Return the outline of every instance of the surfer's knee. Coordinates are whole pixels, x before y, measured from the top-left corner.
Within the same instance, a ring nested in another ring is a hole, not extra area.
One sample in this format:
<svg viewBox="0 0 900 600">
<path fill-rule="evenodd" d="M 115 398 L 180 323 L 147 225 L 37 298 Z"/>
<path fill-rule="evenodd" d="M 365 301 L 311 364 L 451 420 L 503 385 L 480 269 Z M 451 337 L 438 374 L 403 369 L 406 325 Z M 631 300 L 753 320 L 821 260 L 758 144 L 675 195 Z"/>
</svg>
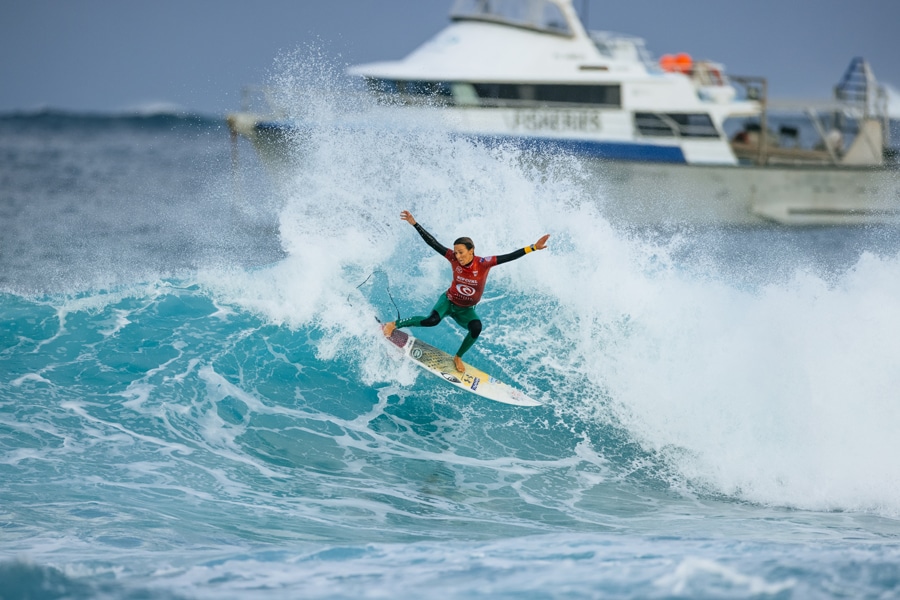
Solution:
<svg viewBox="0 0 900 600">
<path fill-rule="evenodd" d="M 441 317 L 436 311 L 432 311 L 428 317 L 421 321 L 421 326 L 427 327 L 431 327 L 436 325 L 441 322 Z"/>
<path fill-rule="evenodd" d="M 482 331 L 482 323 L 480 319 L 476 319 L 469 322 L 467 326 L 469 333 L 473 339 L 477 339 Z"/>
</svg>

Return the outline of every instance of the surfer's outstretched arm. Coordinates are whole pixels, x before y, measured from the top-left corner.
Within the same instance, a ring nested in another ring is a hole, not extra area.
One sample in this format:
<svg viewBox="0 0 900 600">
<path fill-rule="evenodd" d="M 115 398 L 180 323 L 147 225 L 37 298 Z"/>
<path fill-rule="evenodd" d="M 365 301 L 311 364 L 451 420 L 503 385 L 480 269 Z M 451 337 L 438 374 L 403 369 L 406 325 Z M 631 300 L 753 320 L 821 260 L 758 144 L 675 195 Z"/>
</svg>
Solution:
<svg viewBox="0 0 900 600">
<path fill-rule="evenodd" d="M 496 257 L 498 265 L 520 258 L 533 251 L 545 249 L 549 234 L 546 234 L 539 239 L 536 243 L 521 249 L 516 250 L 510 253 Z"/>
<path fill-rule="evenodd" d="M 416 230 L 427 244 L 437 252 L 442 255 L 446 255 L 449 249 L 440 244 L 435 238 L 420 225 L 416 221 L 412 214 L 408 211 L 401 211 L 401 219 L 406 221 L 415 227 Z"/>
</svg>

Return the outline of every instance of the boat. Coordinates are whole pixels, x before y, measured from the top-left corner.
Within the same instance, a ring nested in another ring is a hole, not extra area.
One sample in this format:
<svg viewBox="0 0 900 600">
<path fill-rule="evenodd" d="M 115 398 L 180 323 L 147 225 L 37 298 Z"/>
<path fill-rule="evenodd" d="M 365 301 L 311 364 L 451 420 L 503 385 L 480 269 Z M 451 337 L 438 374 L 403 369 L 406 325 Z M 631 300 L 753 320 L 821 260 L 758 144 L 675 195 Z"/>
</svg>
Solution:
<svg viewBox="0 0 900 600">
<path fill-rule="evenodd" d="M 769 101 L 766 78 L 730 76 L 720 62 L 694 59 L 685 53 L 665 55 L 654 62 L 641 38 L 585 29 L 571 0 L 455 0 L 447 27 L 401 60 L 361 64 L 348 69 L 384 107 L 421 124 L 423 114 L 439 114 L 442 126 L 478 142 L 512 144 L 537 153 L 569 153 L 584 161 L 603 182 L 604 212 L 614 221 L 638 225 L 686 224 L 691 225 L 827 225 L 900 223 L 900 171 L 896 154 L 890 147 L 887 93 L 864 58 L 854 57 L 828 102 L 787 105 Z M 301 125 L 280 118 L 277 109 L 262 113 L 245 109 L 227 116 L 233 136 L 242 135 L 251 140 L 264 159 L 277 160 L 290 131 Z"/>
</svg>

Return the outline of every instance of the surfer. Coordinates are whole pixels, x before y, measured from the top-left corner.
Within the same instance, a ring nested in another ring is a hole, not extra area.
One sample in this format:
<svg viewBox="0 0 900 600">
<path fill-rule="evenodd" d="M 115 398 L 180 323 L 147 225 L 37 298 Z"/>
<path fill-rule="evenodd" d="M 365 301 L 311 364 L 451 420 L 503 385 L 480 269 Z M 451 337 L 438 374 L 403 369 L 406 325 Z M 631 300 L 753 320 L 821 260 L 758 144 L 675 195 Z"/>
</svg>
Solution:
<svg viewBox="0 0 900 600">
<path fill-rule="evenodd" d="M 474 253 L 474 244 L 470 237 L 462 237 L 455 240 L 452 250 L 443 246 L 417 222 L 409 211 L 401 211 L 401 218 L 413 226 L 427 244 L 447 259 L 453 267 L 453 280 L 449 288 L 439 299 L 428 316 L 417 316 L 385 324 L 383 330 L 386 337 L 390 337 L 396 328 L 411 327 L 431 327 L 436 325 L 448 314 L 462 327 L 468 331 L 459 349 L 454 357 L 454 365 L 458 372 L 465 372 L 465 367 L 461 357 L 469 350 L 482 331 L 482 323 L 474 308 L 482 296 L 489 271 L 493 267 L 519 258 L 533 251 L 545 249 L 549 234 L 542 236 L 536 243 L 501 256 L 478 257 Z"/>
</svg>

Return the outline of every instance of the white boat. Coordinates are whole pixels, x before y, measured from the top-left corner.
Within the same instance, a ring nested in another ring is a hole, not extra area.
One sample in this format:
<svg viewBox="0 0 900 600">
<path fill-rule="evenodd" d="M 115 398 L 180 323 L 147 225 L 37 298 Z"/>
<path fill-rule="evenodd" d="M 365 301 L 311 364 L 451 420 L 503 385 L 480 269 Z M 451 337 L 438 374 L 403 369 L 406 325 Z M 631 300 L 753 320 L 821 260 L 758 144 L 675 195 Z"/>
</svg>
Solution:
<svg viewBox="0 0 900 600">
<path fill-rule="evenodd" d="M 585 30 L 570 0 L 456 0 L 447 27 L 402 60 L 353 66 L 348 73 L 366 80 L 369 90 L 392 110 L 409 116 L 440 111 L 442 125 L 473 139 L 513 143 L 544 152 L 568 152 L 584 158 L 603 180 L 604 209 L 611 219 L 632 224 L 759 224 L 773 221 L 786 224 L 845 224 L 900 223 L 900 172 L 888 149 L 887 96 L 864 59 L 854 59 L 836 90 L 834 101 L 814 106 L 778 107 L 767 101 L 767 81 L 758 77 L 729 77 L 721 64 L 677 54 L 652 62 L 640 38 Z M 293 126 L 270 115 L 242 112 L 227 117 L 233 132 L 250 138 L 265 157 L 279 154 L 280 130 Z M 799 127 L 786 110 L 800 108 L 807 125 Z M 803 139 L 811 131 L 816 140 Z"/>
</svg>

